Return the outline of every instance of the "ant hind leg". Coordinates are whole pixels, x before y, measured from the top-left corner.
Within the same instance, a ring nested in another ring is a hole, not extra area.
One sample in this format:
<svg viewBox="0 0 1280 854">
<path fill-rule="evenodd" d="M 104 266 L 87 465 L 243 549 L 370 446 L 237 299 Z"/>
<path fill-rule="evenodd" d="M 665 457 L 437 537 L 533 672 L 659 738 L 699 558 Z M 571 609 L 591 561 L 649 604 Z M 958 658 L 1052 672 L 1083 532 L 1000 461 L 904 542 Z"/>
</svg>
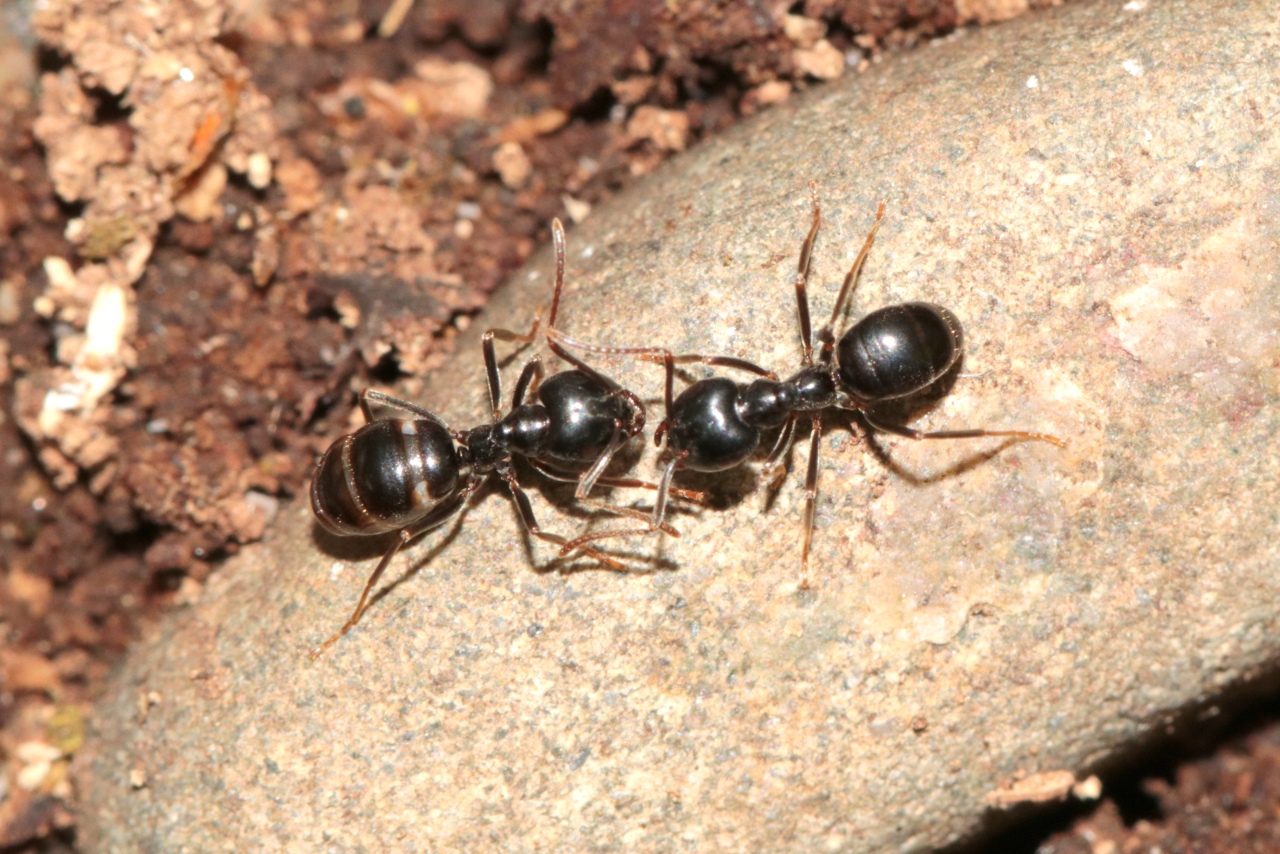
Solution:
<svg viewBox="0 0 1280 854">
<path fill-rule="evenodd" d="M 967 429 L 925 432 L 908 427 L 878 420 L 864 410 L 862 414 L 868 424 L 877 430 L 915 440 L 934 439 L 961 439 L 987 437 L 1007 437 L 1022 441 L 1043 441 L 1061 448 L 1067 445 L 1066 440 L 1050 434 L 1022 431 L 1003 431 L 980 429 Z"/>
<path fill-rule="evenodd" d="M 318 647 L 314 648 L 309 654 L 309 658 L 314 661 L 359 623 L 368 605 L 370 594 L 380 578 L 395 556 L 410 542 L 417 536 L 443 524 L 465 506 L 467 498 L 475 491 L 476 485 L 470 485 L 456 500 L 436 508 L 416 524 L 399 530 L 397 537 L 368 578 L 357 604 L 351 616 L 342 627 Z"/>
</svg>

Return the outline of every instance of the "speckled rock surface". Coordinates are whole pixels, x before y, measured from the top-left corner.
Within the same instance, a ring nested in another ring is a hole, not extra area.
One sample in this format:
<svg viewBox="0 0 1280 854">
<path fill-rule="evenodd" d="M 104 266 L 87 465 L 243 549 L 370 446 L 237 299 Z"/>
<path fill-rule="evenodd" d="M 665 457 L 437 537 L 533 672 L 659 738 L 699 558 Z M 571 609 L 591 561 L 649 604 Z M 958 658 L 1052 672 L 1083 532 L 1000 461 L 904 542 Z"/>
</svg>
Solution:
<svg viewBox="0 0 1280 854">
<path fill-rule="evenodd" d="M 803 448 L 797 449 L 787 484 L 768 508 L 750 473 L 692 481 L 716 487 L 716 508 L 675 516 L 684 538 L 622 543 L 643 573 L 553 572 L 551 549 L 525 546 L 511 505 L 496 491 L 471 510 L 456 537 L 428 536 L 388 576 L 403 579 L 375 604 L 362 625 L 314 665 L 305 653 L 346 618 L 377 550 L 317 538 L 303 506 L 212 580 L 204 598 L 131 656 L 80 760 L 85 842 L 98 851 L 754 850 L 919 851 L 973 834 L 1006 800 L 1015 781 L 1060 770 L 1082 774 L 1187 707 L 1268 666 L 1279 650 L 1280 576 L 1276 571 L 1280 339 L 1280 5 L 1266 2 L 1189 7 L 1141 0 L 1075 6 L 945 42 L 771 112 L 679 160 L 572 232 L 564 328 L 587 340 L 739 354 L 789 372 L 799 361 L 791 274 L 808 219 L 807 180 L 818 180 L 828 218 L 815 252 L 814 312 L 821 319 L 882 198 L 889 212 L 855 298 L 854 312 L 909 298 L 946 303 L 966 322 L 970 350 L 952 395 L 914 422 L 927 428 L 1024 426 L 1069 437 L 1068 449 L 984 441 L 920 443 L 855 435 L 833 422 L 824 440 L 812 592 L 797 593 Z M 457 425 L 479 421 L 486 407 L 475 340 L 429 384 L 423 400 Z M 546 257 L 499 298 L 484 322 L 521 329 L 549 295 Z M 588 519 L 563 514 L 563 493 L 534 490 L 536 509 L 548 529 L 577 532 Z M 608 369 L 648 396 L 659 394 L 658 369 L 615 359 Z"/>
</svg>

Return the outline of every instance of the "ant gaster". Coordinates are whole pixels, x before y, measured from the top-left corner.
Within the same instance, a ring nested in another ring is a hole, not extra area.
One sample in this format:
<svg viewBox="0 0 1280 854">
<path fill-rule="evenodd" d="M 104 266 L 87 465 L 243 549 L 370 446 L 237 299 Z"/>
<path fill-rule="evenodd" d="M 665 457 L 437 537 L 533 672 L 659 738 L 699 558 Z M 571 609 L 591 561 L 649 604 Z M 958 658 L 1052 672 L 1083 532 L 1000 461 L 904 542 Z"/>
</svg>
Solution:
<svg viewBox="0 0 1280 854">
<path fill-rule="evenodd" d="M 877 309 L 859 320 L 837 340 L 834 332 L 883 220 L 884 204 L 880 203 L 873 226 L 843 282 L 829 321 L 818 331 L 819 350 L 815 359 L 807 290 L 812 250 L 822 218 L 815 184 L 811 184 L 813 222 L 801 248 L 795 283 L 802 350 L 801 368 L 786 381 L 764 368 L 734 356 L 674 355 L 664 348 L 616 348 L 577 343 L 552 328 L 547 335 L 565 345 L 589 352 L 635 356 L 665 364 L 665 417 L 655 431 L 655 442 L 665 441 L 658 496 L 650 518 L 650 531 L 663 524 L 669 487 L 676 471 L 718 472 L 737 467 L 753 456 L 766 429 L 782 428 L 764 464 L 773 485 L 778 485 L 785 470 L 781 462 L 793 441 L 797 421 L 806 416 L 811 424 L 803 522 L 802 589 L 808 587 L 808 562 L 815 512 L 819 452 L 823 411 L 859 412 L 871 428 L 912 439 L 955 439 L 991 436 L 1043 441 L 1062 447 L 1066 442 L 1048 434 L 1019 431 L 968 429 L 925 432 L 879 419 L 868 409 L 874 404 L 918 393 L 942 378 L 958 361 L 964 348 L 961 323 L 949 309 L 926 302 L 911 302 Z M 685 362 L 727 367 L 758 375 L 749 385 L 720 376 L 698 380 L 673 397 L 674 366 Z M 565 544 L 563 554 L 592 541 L 640 531 L 590 533 Z"/>
<path fill-rule="evenodd" d="M 542 530 L 514 470 L 513 457 L 520 454 L 538 471 L 554 480 L 577 483 L 576 498 L 584 501 L 595 485 L 657 489 L 653 483 L 603 475 L 614 455 L 645 426 L 645 410 L 639 398 L 548 339 L 549 349 L 575 367 L 544 380 L 542 360 L 535 356 L 525 364 L 515 386 L 511 408 L 505 415 L 500 411 L 501 385 L 494 338 L 526 345 L 535 340 L 540 324 L 537 318 L 527 334 L 492 328 L 483 335 L 482 347 L 493 420 L 469 430 L 453 431 L 437 415 L 415 404 L 369 389 L 361 393 L 360 405 L 368 424 L 336 440 L 320 459 L 311 484 L 310 502 L 318 523 L 331 532 L 342 536 L 398 533 L 369 577 L 351 619 L 311 654 L 313 660 L 359 623 L 374 585 L 398 551 L 419 534 L 440 526 L 460 511 L 491 473 L 503 479 L 528 533 L 565 548 L 563 555 L 577 550 L 615 569 L 625 568 L 617 560 L 584 545 L 571 546 L 565 538 Z M 555 287 L 548 326 L 556 321 L 564 279 L 565 243 L 563 226 L 557 218 L 552 225 L 556 262 Z M 399 411 L 412 417 L 375 419 L 372 404 Z M 637 510 L 609 507 L 614 514 L 640 515 Z M 697 501 L 702 493 L 681 490 L 679 494 Z M 677 534 L 657 519 L 653 528 Z"/>
</svg>

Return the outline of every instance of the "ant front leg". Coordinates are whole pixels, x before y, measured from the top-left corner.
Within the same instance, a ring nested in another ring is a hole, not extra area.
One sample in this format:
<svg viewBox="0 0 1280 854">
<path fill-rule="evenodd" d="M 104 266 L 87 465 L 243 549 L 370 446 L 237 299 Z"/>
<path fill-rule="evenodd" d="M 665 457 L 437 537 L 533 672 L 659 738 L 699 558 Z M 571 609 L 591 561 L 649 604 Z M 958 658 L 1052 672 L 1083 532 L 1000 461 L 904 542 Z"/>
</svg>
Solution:
<svg viewBox="0 0 1280 854">
<path fill-rule="evenodd" d="M 631 435 L 625 431 L 620 423 L 615 421 L 612 436 L 605 449 L 587 471 L 578 480 L 575 498 L 580 501 L 585 500 L 594 486 L 601 477 L 616 453 L 630 441 Z"/>
<path fill-rule="evenodd" d="M 689 451 L 682 451 L 671 459 L 664 468 L 658 483 L 656 499 L 650 522 L 650 529 L 658 529 L 662 527 L 665 517 L 666 507 L 671 490 L 671 486 L 675 471 L 682 465 L 689 456 Z"/>
<path fill-rule="evenodd" d="M 560 345 L 561 337 L 556 327 L 564 282 L 566 243 L 564 228 L 558 217 L 552 220 L 552 232 L 555 261 L 555 281 L 553 299 L 549 316 L 547 341 L 549 348 L 554 354 L 612 390 L 620 390 L 618 384 L 610 378 L 598 372 L 584 361 L 570 353 Z"/>
</svg>

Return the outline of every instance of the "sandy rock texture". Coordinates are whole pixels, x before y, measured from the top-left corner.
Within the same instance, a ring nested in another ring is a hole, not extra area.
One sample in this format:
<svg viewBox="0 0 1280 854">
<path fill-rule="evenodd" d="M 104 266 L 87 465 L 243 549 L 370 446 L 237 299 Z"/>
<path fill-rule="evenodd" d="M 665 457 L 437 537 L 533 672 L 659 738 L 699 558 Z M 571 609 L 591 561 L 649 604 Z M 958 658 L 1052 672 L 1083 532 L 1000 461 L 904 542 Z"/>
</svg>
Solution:
<svg viewBox="0 0 1280 854">
<path fill-rule="evenodd" d="M 551 549 L 524 541 L 510 503 L 495 489 L 468 512 L 458 534 L 427 536 L 388 575 L 393 585 L 357 629 L 315 664 L 305 654 L 345 619 L 381 546 L 318 537 L 302 505 L 210 581 L 203 601 L 175 617 L 126 662 L 80 761 L 78 782 L 91 806 L 80 827 L 91 850 L 188 851 L 585 850 L 922 851 L 972 835 L 1017 801 L 1059 793 L 1181 712 L 1268 668 L 1277 655 L 1277 365 L 1280 361 L 1280 35 L 1275 2 L 1191 7 L 1138 0 L 1077 5 L 947 40 L 778 108 L 679 159 L 572 231 L 563 328 L 584 340 L 741 355 L 789 373 L 800 360 L 791 276 L 809 215 L 807 181 L 818 181 L 827 218 L 815 250 L 814 315 L 823 318 L 882 198 L 889 212 L 854 299 L 853 314 L 908 298 L 945 303 L 965 322 L 970 350 L 951 395 L 915 417 L 920 428 L 1027 427 L 1069 437 L 1069 448 L 988 440 L 921 443 L 864 435 L 832 420 L 824 437 L 812 591 L 797 592 L 805 445 L 797 448 L 787 483 L 770 505 L 751 471 L 684 481 L 712 489 L 712 508 L 673 517 L 684 537 L 616 542 L 638 570 L 625 576 L 578 561 L 562 573 Z M 461 427 L 486 416 L 477 334 L 488 324 L 522 329 L 550 293 L 546 255 L 496 299 L 453 364 L 430 378 L 421 400 Z M 567 533 L 619 522 L 571 511 L 563 489 L 534 489 L 535 508 L 546 528 Z M 599 364 L 650 398 L 660 393 L 656 366 L 605 358 Z"/>
</svg>

